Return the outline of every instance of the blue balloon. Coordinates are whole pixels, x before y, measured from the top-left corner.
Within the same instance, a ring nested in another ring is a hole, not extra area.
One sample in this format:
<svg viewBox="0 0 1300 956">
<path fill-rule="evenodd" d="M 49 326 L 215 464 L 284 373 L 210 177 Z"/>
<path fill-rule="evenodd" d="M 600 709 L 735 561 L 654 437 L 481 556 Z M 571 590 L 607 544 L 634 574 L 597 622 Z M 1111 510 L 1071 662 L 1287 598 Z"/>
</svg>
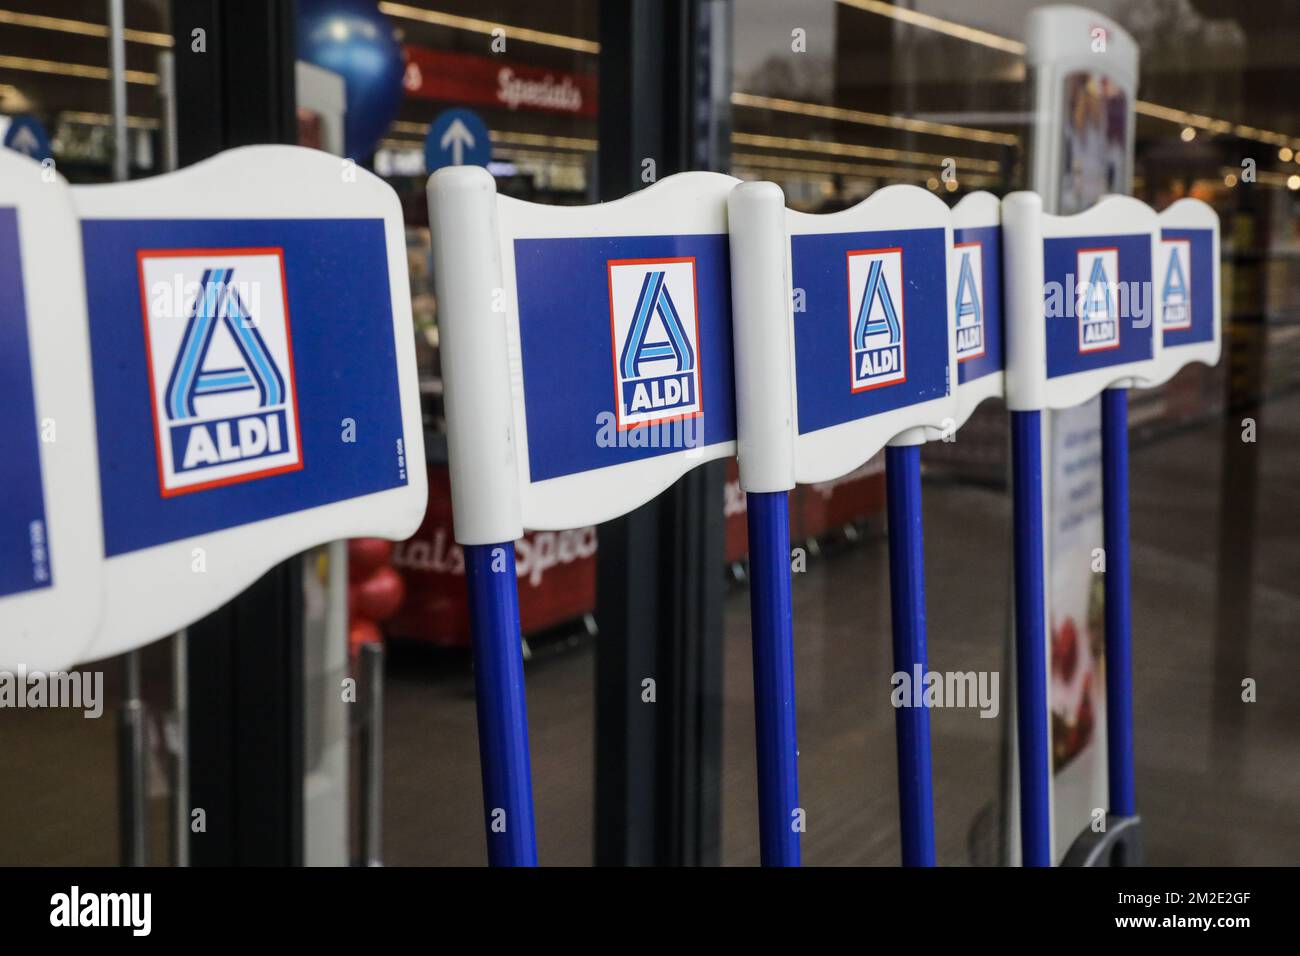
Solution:
<svg viewBox="0 0 1300 956">
<path fill-rule="evenodd" d="M 404 68 L 402 49 L 395 36 L 392 22 L 378 10 L 377 0 L 298 0 L 296 34 L 298 58 L 341 75 L 346 85 L 345 153 L 358 161 L 371 152 L 396 115 L 404 94 L 402 83 Z"/>
</svg>

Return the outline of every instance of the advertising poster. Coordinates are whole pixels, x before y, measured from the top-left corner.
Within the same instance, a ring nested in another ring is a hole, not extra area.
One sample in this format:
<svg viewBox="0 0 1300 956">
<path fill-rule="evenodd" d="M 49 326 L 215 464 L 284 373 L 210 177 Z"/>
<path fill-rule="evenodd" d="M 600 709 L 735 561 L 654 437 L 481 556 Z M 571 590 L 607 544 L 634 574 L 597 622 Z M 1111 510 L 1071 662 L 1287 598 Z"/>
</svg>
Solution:
<svg viewBox="0 0 1300 956">
<path fill-rule="evenodd" d="M 1099 570 L 1103 543 L 1100 401 L 1096 399 L 1079 406 L 1043 414 L 1046 625 L 1051 762 L 1053 861 L 1059 865 L 1079 835 L 1092 824 L 1095 811 L 1108 806 L 1104 637 L 1104 574 Z M 1110 19 L 1083 7 L 1053 6 L 1032 11 L 1028 21 L 1026 54 L 1036 118 L 1030 158 L 1030 188 L 1042 195 L 1045 212 L 1064 216 L 1083 212 L 1107 195 L 1131 193 L 1138 50 L 1131 36 Z M 1019 831 L 1014 825 L 1007 828 L 1008 862 L 1019 863 Z M 1018 793 L 1013 785 L 1009 801 L 1010 820 L 1018 819 Z M 1017 767 L 1013 746 L 1009 765 Z"/>
<path fill-rule="evenodd" d="M 1066 215 L 1082 212 L 1109 193 L 1127 194 L 1129 183 L 1128 113 L 1130 106 L 1125 89 L 1106 75 L 1087 71 L 1069 73 L 1064 79 L 1062 111 L 1063 127 L 1060 179 L 1055 214 Z"/>
<path fill-rule="evenodd" d="M 1052 771 L 1054 838 L 1058 861 L 1092 819 L 1092 809 L 1106 805 L 1106 703 L 1104 609 L 1104 577 L 1093 569 L 1093 551 L 1102 547 L 1101 496 L 1101 401 L 1096 399 L 1083 405 L 1047 414 L 1048 480 L 1048 707 L 1052 716 Z M 1063 216 L 1083 211 L 1105 195 L 1128 192 L 1128 97 L 1124 88 L 1104 74 L 1082 71 L 1067 74 L 1062 84 L 1061 175 L 1056 212 Z"/>
<path fill-rule="evenodd" d="M 1058 862 L 1081 831 L 1091 823 L 1093 809 L 1107 806 L 1104 649 L 1104 576 L 1094 570 L 1094 549 L 1103 548 L 1100 401 L 1095 399 L 1087 404 L 1047 414 L 1048 481 L 1047 588 L 1049 687 L 1053 783 L 1054 848 Z M 1066 215 L 1083 211 L 1107 194 L 1129 192 L 1128 97 L 1124 88 L 1106 75 L 1090 71 L 1068 72 L 1063 81 L 1061 161 L 1056 213 Z"/>
<path fill-rule="evenodd" d="M 1103 547 L 1100 401 L 1095 399 L 1081 406 L 1047 413 L 1048 489 L 1047 590 L 1049 686 L 1053 783 L 1054 848 L 1058 862 L 1081 831 L 1091 823 L 1093 809 L 1107 806 L 1107 769 L 1105 729 L 1104 576 L 1094 570 L 1094 552 Z M 1124 88 L 1106 75 L 1088 70 L 1067 73 L 1063 79 L 1061 161 L 1056 213 L 1066 215 L 1084 211 L 1107 194 L 1129 192 L 1129 98 Z"/>
<path fill-rule="evenodd" d="M 1049 523 L 1047 527 L 1048 589 L 1049 688 L 1055 833 L 1054 840 L 1058 858 L 1063 855 L 1080 831 L 1090 823 L 1093 808 L 1107 806 L 1104 649 L 1104 575 L 1093 571 L 1095 551 L 1103 546 L 1100 400 L 1095 399 L 1082 405 L 1052 413 L 1050 421 L 1050 454 Z"/>
</svg>

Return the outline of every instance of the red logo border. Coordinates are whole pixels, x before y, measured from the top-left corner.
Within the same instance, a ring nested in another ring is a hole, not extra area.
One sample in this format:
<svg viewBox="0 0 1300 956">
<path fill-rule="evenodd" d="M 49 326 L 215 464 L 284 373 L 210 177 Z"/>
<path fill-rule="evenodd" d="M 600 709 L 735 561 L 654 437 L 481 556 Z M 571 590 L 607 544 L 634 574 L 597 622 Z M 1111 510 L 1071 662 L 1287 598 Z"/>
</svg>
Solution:
<svg viewBox="0 0 1300 956">
<path fill-rule="evenodd" d="M 903 275 L 904 265 L 904 251 L 902 247 L 886 247 L 876 249 L 848 250 L 845 254 L 849 325 L 850 363 L 850 393 L 857 394 L 879 388 L 903 384 L 907 382 L 905 280 Z M 900 353 L 902 360 L 902 377 L 883 382 L 855 386 L 857 368 L 854 353 L 854 331 L 856 316 L 853 299 L 850 262 L 853 256 L 896 252 L 899 258 L 900 286 L 898 293 L 898 301 L 900 332 Z"/>
<path fill-rule="evenodd" d="M 679 257 L 619 259 L 607 260 L 607 280 L 609 299 L 611 340 L 611 349 L 616 427 L 618 432 L 629 431 L 642 427 L 657 426 L 702 417 L 704 413 L 702 382 L 702 369 L 700 321 L 696 256 Z M 612 289 L 612 269 L 616 266 L 671 264 L 691 262 L 696 336 L 696 353 L 695 372 L 697 403 L 699 407 L 696 411 L 650 421 L 623 424 L 621 416 L 621 391 L 619 387 L 618 364 L 618 338 L 614 314 L 614 297 Z"/>
<path fill-rule="evenodd" d="M 160 496 L 170 498 L 186 494 L 302 470 L 306 466 L 301 434 L 301 422 L 298 408 L 291 325 L 284 262 L 283 247 L 139 249 L 136 254 L 141 298 L 146 366 L 149 382 L 150 411 L 153 423 Z M 157 396 L 149 328 L 148 294 L 144 274 L 145 259 L 236 255 L 274 255 L 279 259 L 290 386 L 298 462 L 172 489 L 166 488 L 160 425 L 157 409 Z"/>
</svg>

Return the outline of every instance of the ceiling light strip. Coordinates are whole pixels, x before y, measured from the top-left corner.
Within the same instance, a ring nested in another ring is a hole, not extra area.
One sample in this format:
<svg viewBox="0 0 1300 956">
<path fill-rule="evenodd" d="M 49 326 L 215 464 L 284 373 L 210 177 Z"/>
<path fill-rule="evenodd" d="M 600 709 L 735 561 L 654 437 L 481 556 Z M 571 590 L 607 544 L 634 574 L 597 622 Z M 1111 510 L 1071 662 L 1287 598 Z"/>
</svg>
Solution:
<svg viewBox="0 0 1300 956">
<path fill-rule="evenodd" d="M 927 165 L 940 166 L 949 160 L 955 161 L 959 167 L 994 173 L 1000 171 L 1000 164 L 993 160 L 947 156 L 936 154 L 811 139 L 802 139 L 738 132 L 731 135 L 732 144 L 760 148 L 822 153 L 840 156 L 848 156 L 923 166 Z"/>
<path fill-rule="evenodd" d="M 994 131 L 882 114 L 740 92 L 733 92 L 731 96 L 732 105 L 802 115 L 832 120 L 908 131 L 1006 146 L 1018 146 L 1019 136 Z"/>
<path fill-rule="evenodd" d="M 109 126 L 113 122 L 109 114 L 81 111 L 62 111 L 58 114 L 60 120 L 72 123 L 97 126 Z M 159 120 L 151 118 L 134 116 L 127 116 L 127 127 L 152 130 L 159 128 Z"/>
<path fill-rule="evenodd" d="M 878 0 L 837 0 L 844 5 L 884 16 L 898 21 L 1011 54 L 1023 56 L 1026 47 L 1023 42 L 924 13 Z"/>
<path fill-rule="evenodd" d="M 1243 124 L 1237 124 L 1203 115 L 1139 100 L 1136 104 L 1136 111 L 1141 115 L 1178 125 L 1189 126 L 1216 134 L 1229 134 L 1278 146 L 1287 146 L 1300 149 L 1300 139 L 1290 137 L 1284 134 Z"/>
<path fill-rule="evenodd" d="M 110 77 L 110 71 L 105 67 L 48 60 L 26 57 L 0 55 L 0 69 L 7 69 L 11 70 L 107 81 Z M 126 82 L 144 85 L 157 85 L 158 77 L 156 73 L 136 70 L 125 70 Z"/>
<path fill-rule="evenodd" d="M 924 181 L 928 178 L 933 178 L 933 174 L 923 170 L 909 169 L 904 167 L 814 160 L 746 153 L 733 153 L 731 160 L 732 167 L 776 169 L 786 171 L 804 171 L 870 177 L 904 178 L 910 180 Z M 959 179 L 973 185 L 997 183 L 997 177 L 970 174 Z"/>
<path fill-rule="evenodd" d="M 600 50 L 599 42 L 571 36 L 504 24 L 497 22 L 436 11 L 394 2 L 379 2 L 380 11 L 390 16 L 408 20 L 488 35 L 498 29 L 504 30 L 507 38 L 511 40 L 527 42 L 591 54 L 598 54 Z"/>
<path fill-rule="evenodd" d="M 0 24 L 38 29 L 99 38 L 106 38 L 109 34 L 109 28 L 104 24 L 57 17 L 6 10 L 0 10 Z M 169 48 L 173 45 L 172 37 L 165 33 L 127 28 L 123 31 L 126 40 L 160 47 Z"/>
</svg>

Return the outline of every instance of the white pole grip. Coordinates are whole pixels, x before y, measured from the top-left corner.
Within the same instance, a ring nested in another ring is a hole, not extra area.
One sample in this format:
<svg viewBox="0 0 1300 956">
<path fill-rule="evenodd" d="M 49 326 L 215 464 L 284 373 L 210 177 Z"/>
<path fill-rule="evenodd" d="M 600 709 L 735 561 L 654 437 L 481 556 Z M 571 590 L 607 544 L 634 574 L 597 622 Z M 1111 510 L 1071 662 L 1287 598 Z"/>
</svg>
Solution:
<svg viewBox="0 0 1300 956">
<path fill-rule="evenodd" d="M 918 426 L 909 429 L 889 440 L 888 446 L 895 447 L 904 447 L 925 444 L 928 440 L 925 426 Z"/>
<path fill-rule="evenodd" d="M 497 223 L 497 198 L 494 178 L 482 167 L 459 166 L 440 169 L 430 177 L 427 188 L 438 313 L 439 339 L 448 435 L 450 479 L 455 539 L 461 544 L 490 544 L 517 540 L 523 534 L 509 369 L 506 304 Z"/>
<path fill-rule="evenodd" d="M 1020 191 L 1006 195 L 1002 205 L 1002 238 L 1005 269 L 1004 288 L 1004 306 L 1007 361 L 1005 383 L 1007 407 L 1013 411 L 1040 410 L 1046 408 L 1046 335 L 1044 305 L 1043 219 L 1042 200 L 1036 193 Z"/>
<path fill-rule="evenodd" d="M 794 373 L 791 316 L 791 293 L 784 195 L 780 187 L 767 181 L 737 184 L 728 197 L 733 340 L 740 487 L 747 492 L 785 492 L 795 487 L 794 450 Z"/>
</svg>

